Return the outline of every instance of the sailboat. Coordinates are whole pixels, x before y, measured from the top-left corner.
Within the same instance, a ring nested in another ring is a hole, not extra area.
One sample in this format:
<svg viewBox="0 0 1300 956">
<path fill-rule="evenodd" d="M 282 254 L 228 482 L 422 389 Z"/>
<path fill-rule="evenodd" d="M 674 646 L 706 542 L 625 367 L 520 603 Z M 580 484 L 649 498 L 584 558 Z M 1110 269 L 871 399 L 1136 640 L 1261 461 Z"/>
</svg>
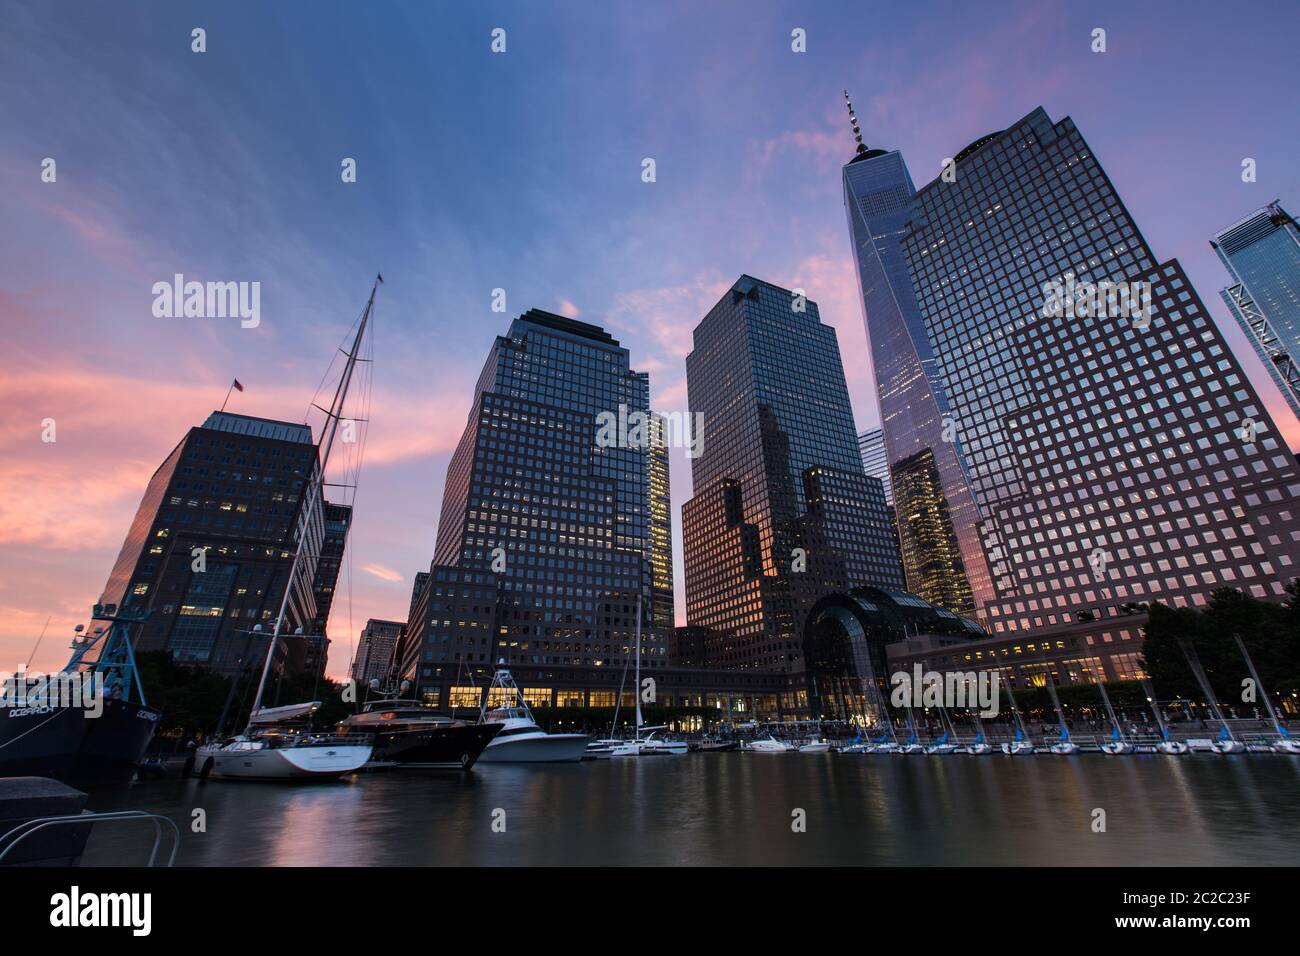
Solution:
<svg viewBox="0 0 1300 956">
<path fill-rule="evenodd" d="M 329 779 L 360 770 L 371 758 L 373 742 L 360 736 L 309 733 L 296 725 L 320 708 L 320 701 L 265 709 L 262 704 L 293 586 L 307 542 L 306 530 L 323 495 L 324 479 L 362 343 L 373 309 L 377 286 L 381 280 L 377 277 L 364 311 L 326 419 L 322 440 L 319 468 L 308 483 L 301 529 L 247 726 L 243 733 L 229 740 L 207 743 L 197 748 L 195 764 L 200 777 L 239 780 L 280 780 Z"/>
<path fill-rule="evenodd" d="M 1012 741 L 1001 743 L 1000 748 L 1005 755 L 1020 755 L 1033 754 L 1035 750 L 1034 744 L 1028 738 L 1022 715 L 1018 709 L 1011 686 L 1010 680 L 1004 682 L 1008 696 L 1017 725 Z"/>
<path fill-rule="evenodd" d="M 943 732 L 941 737 L 925 748 L 924 753 L 928 755 L 948 755 L 956 753 L 960 748 L 955 731 L 948 718 L 946 710 L 942 705 L 938 707 Z"/>
<path fill-rule="evenodd" d="M 1241 741 L 1236 740 L 1229 727 L 1207 678 L 1197 652 L 1195 648 L 1185 636 L 1179 636 L 1179 644 L 1189 665 L 1201 688 L 1212 713 L 1220 725 L 1219 735 L 1211 745 L 1211 751 L 1220 755 L 1245 752 L 1247 748 Z"/>
<path fill-rule="evenodd" d="M 971 755 L 986 755 L 991 753 L 993 749 L 991 744 L 987 743 L 982 728 L 978 728 L 974 742 L 966 747 L 964 753 Z"/>
<path fill-rule="evenodd" d="M 1058 742 L 1049 746 L 1049 752 L 1056 755 L 1072 755 L 1079 751 L 1078 746 L 1070 740 L 1066 723 L 1056 690 L 1054 681 L 1049 673 L 1047 680 L 1047 685 L 1060 725 L 1060 731 Z"/>
<path fill-rule="evenodd" d="M 1279 720 L 1276 711 L 1239 633 L 1234 632 L 1233 636 L 1260 693 L 1263 698 L 1268 714 L 1278 736 L 1268 744 L 1274 752 L 1290 754 L 1300 754 L 1300 741 L 1291 738 L 1289 731 Z"/>
<path fill-rule="evenodd" d="M 1160 712 L 1152 684 L 1145 678 L 1142 682 L 1142 686 L 1149 702 L 1162 738 L 1155 746 L 1157 752 L 1168 755 L 1184 755 L 1190 752 L 1189 746 L 1181 741 L 1172 740 L 1167 726 Z"/>
<path fill-rule="evenodd" d="M 1104 681 L 1099 681 L 1098 686 L 1112 725 L 1112 731 L 1111 740 L 1100 745 L 1102 752 L 1109 755 L 1121 755 L 1132 754 L 1135 749 L 1133 744 L 1126 740 L 1108 694 Z"/>
<path fill-rule="evenodd" d="M 642 598 L 638 593 L 636 620 L 635 684 L 635 727 L 633 739 L 612 746 L 609 752 L 612 757 L 634 757 L 660 755 L 685 755 L 689 749 L 686 742 L 672 740 L 658 736 L 658 732 L 667 730 L 666 726 L 649 727 L 644 725 L 640 704 L 641 700 L 640 668 L 642 633 Z"/>
</svg>

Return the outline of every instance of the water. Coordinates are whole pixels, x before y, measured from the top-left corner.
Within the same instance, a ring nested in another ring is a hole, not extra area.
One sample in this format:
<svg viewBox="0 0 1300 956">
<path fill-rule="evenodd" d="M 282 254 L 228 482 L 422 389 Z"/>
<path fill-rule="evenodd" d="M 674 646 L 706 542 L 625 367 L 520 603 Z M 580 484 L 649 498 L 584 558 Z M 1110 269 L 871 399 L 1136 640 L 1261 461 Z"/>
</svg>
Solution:
<svg viewBox="0 0 1300 956">
<path fill-rule="evenodd" d="M 1274 755 L 1129 756 L 926 757 L 722 753 L 535 766 L 481 765 L 472 772 L 404 771 L 364 775 L 330 783 L 290 784 L 181 780 L 141 783 L 93 797 L 92 809 L 146 808 L 172 817 L 183 830 L 177 865 L 935 865 L 1294 865 L 1300 861 L 1300 758 Z M 153 829 L 137 823 L 98 827 L 83 862 L 87 865 L 144 862 Z M 192 810 L 206 810 L 207 833 L 191 833 Z M 1106 810 L 1106 833 L 1092 832 L 1094 807 Z M 791 832 L 794 809 L 806 811 L 806 833 Z M 493 813 L 505 810 L 505 833 L 492 832 Z"/>
</svg>

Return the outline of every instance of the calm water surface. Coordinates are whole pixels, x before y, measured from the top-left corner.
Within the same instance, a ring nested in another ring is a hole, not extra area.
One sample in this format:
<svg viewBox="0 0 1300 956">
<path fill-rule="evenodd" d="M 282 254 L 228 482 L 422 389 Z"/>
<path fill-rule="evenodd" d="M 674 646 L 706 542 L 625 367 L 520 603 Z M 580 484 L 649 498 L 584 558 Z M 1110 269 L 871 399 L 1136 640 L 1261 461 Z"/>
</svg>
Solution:
<svg viewBox="0 0 1300 956">
<path fill-rule="evenodd" d="M 472 772 L 402 771 L 363 775 L 331 783 L 289 784 L 180 780 L 143 783 L 93 796 L 92 809 L 138 808 L 157 811 L 175 819 L 183 832 L 177 865 L 745 865 L 776 864 L 817 865 L 1295 865 L 1300 863 L 1300 758 L 1268 755 L 1109 758 L 1101 755 L 972 758 L 722 753 L 535 766 L 481 765 Z M 142 863 L 153 837 L 147 825 L 99 826 L 84 861 L 87 866 Z M 206 810 L 207 833 L 190 832 L 193 808 Z M 1107 833 L 1091 832 L 1093 808 L 1106 810 Z M 806 810 L 806 833 L 791 832 L 792 810 Z M 506 833 L 492 832 L 493 811 L 505 810 Z"/>
</svg>

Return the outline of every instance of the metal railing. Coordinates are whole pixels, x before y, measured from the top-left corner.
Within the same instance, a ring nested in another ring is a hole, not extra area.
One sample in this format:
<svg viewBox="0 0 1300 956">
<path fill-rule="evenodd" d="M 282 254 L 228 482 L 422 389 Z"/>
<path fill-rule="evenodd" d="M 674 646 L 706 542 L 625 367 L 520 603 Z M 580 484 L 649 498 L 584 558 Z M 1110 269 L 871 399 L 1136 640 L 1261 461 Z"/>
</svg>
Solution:
<svg viewBox="0 0 1300 956">
<path fill-rule="evenodd" d="M 180 841 L 180 832 L 175 822 L 170 818 L 160 814 L 136 810 L 126 811 L 90 812 L 80 814 L 37 818 L 22 823 L 0 836 L 0 864 L 4 863 L 5 859 L 13 849 L 33 834 L 46 829 L 60 826 L 93 824 L 103 822 L 150 820 L 153 824 L 155 835 L 147 866 L 153 867 L 162 841 L 163 832 L 160 821 L 165 822 L 172 830 L 173 844 L 165 866 L 173 867 Z"/>
</svg>

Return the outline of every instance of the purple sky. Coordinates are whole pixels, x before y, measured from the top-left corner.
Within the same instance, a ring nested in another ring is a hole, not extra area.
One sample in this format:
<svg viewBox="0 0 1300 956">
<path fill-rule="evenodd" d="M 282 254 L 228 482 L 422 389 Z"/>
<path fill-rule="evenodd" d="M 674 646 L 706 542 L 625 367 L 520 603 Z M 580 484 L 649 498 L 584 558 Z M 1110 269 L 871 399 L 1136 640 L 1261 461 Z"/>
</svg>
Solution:
<svg viewBox="0 0 1300 956">
<path fill-rule="evenodd" d="M 376 323 L 375 409 L 352 542 L 331 624 L 331 673 L 342 674 L 366 617 L 405 617 L 413 573 L 429 566 L 448 455 L 464 426 L 472 386 L 493 337 L 530 306 L 560 311 L 610 328 L 650 377 L 657 409 L 685 409 L 684 361 L 694 324 L 741 272 L 807 291 L 838 331 L 859 428 L 877 423 L 867 350 L 840 193 L 839 166 L 853 154 L 840 89 L 850 88 L 869 144 L 903 150 L 918 185 L 936 175 L 943 158 L 1042 105 L 1054 119 L 1073 116 L 1160 258 L 1180 257 L 1220 324 L 1231 325 L 1217 294 L 1226 277 L 1206 242 L 1213 232 L 1273 199 L 1300 206 L 1295 109 L 1300 9 L 1294 2 L 995 3 L 391 4 L 334 7 L 317 3 L 10 3 L 0 8 L 0 299 L 7 369 L 0 377 L 0 670 L 22 665 L 48 615 L 53 619 L 34 666 L 61 665 L 68 632 L 99 594 L 149 475 L 179 438 L 220 402 L 232 375 L 248 386 L 230 410 L 299 420 L 337 342 L 360 309 L 376 269 L 385 273 Z M 155 319 L 150 287 L 178 272 L 197 280 L 260 281 L 262 325 L 243 330 L 235 320 Z M 1234 326 L 1227 334 L 1275 411 L 1281 402 Z M 690 491 L 689 466 L 673 458 L 674 523 Z M 191 28 L 207 29 L 207 53 L 191 53 Z M 358 182 L 340 182 L 342 158 L 357 159 Z M 508 314 L 489 310 L 495 287 L 507 289 Z M 1107 30 L 1107 53 L 1090 52 L 1092 28 Z M 42 418 L 57 420 L 57 443 L 40 442 Z M 1242 158 L 1257 160 L 1258 182 L 1241 183 Z M 489 52 L 492 28 L 506 29 L 506 53 Z M 642 158 L 656 159 L 657 183 L 641 182 Z M 807 30 L 807 53 L 791 52 L 792 29 Z M 41 182 L 43 158 L 57 160 L 58 182 Z M 1297 422 L 1278 419 L 1296 445 Z"/>
</svg>

